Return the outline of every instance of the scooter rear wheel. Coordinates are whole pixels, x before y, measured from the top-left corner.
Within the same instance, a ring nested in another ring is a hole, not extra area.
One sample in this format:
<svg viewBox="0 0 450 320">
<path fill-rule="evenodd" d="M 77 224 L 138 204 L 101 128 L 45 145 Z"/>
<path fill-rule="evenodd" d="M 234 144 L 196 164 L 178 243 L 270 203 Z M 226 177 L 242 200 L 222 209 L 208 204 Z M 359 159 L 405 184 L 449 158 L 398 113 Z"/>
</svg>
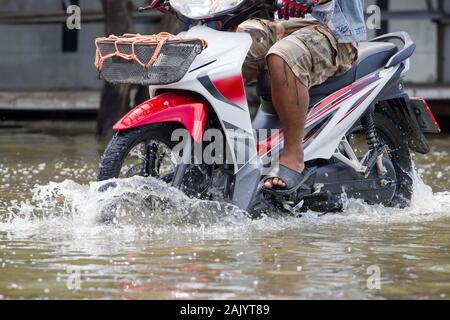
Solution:
<svg viewBox="0 0 450 320">
<path fill-rule="evenodd" d="M 389 156 L 394 166 L 396 172 L 397 182 L 396 191 L 394 197 L 391 202 L 391 206 L 397 206 L 404 207 L 409 205 L 413 194 L 413 180 L 414 168 L 407 142 L 408 140 L 398 123 L 397 123 L 387 115 L 381 112 L 375 112 L 374 114 L 375 126 L 381 141 L 387 144 L 390 150 Z"/>
<path fill-rule="evenodd" d="M 398 123 L 397 123 L 387 115 L 380 110 L 377 110 L 373 115 L 376 131 L 380 142 L 387 145 L 390 153 L 388 155 L 394 167 L 397 181 L 395 194 L 389 205 L 404 207 L 409 205 L 412 197 L 413 189 L 413 165 L 407 142 L 407 140 Z M 357 131 L 360 133 L 358 147 L 355 146 L 354 140 L 353 133 L 349 135 L 349 141 L 358 156 L 362 156 L 367 150 L 367 145 L 365 141 L 364 132 L 363 133 L 360 127 Z"/>
</svg>

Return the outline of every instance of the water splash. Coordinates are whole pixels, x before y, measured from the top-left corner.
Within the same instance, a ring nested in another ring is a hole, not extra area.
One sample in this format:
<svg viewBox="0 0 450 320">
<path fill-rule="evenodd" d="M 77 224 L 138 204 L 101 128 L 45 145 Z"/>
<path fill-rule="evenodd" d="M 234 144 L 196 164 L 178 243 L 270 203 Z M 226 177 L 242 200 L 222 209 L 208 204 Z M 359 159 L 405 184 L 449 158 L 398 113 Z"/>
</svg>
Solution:
<svg viewBox="0 0 450 320">
<path fill-rule="evenodd" d="M 101 233 L 110 232 L 126 232 L 131 235 L 141 235 L 185 234 L 189 233 L 218 236 L 225 234 L 246 233 L 254 231 L 274 231 L 323 224 L 357 224 L 412 223 L 433 220 L 450 216 L 450 192 L 433 194 L 431 188 L 425 185 L 419 177 L 415 177 L 414 190 L 411 206 L 407 208 L 387 208 L 380 205 L 369 206 L 360 200 L 350 199 L 345 201 L 343 213 L 329 214 L 322 217 L 314 212 L 306 212 L 302 218 L 292 217 L 272 217 L 267 216 L 257 220 L 251 220 L 247 213 L 230 204 L 216 201 L 205 201 L 189 198 L 177 189 L 172 188 L 160 181 L 150 178 L 134 177 L 129 179 L 113 180 L 106 182 L 92 182 L 88 184 L 79 184 L 71 180 L 34 187 L 32 199 L 22 202 L 12 202 L 7 209 L 7 213 L 1 216 L 0 230 L 13 232 L 40 233 L 59 233 L 63 230 L 68 234 L 82 236 L 83 232 L 91 234 L 97 232 Z"/>
<path fill-rule="evenodd" d="M 11 203 L 1 220 L 0 229 L 13 231 L 35 230 L 37 226 L 52 225 L 57 229 L 63 228 L 67 230 L 67 225 L 80 229 L 108 225 L 123 228 L 144 230 L 148 233 L 158 234 L 170 232 L 197 232 L 210 226 L 219 224 L 224 227 L 243 226 L 251 221 L 247 213 L 230 204 L 216 201 L 203 201 L 189 198 L 177 189 L 170 187 L 163 182 L 152 178 L 133 177 L 128 179 L 112 180 L 105 182 L 92 182 L 86 185 L 79 184 L 71 180 L 67 180 L 61 183 L 53 182 L 43 186 L 36 186 L 33 190 L 33 195 L 31 200 L 19 203 L 15 201 Z"/>
</svg>

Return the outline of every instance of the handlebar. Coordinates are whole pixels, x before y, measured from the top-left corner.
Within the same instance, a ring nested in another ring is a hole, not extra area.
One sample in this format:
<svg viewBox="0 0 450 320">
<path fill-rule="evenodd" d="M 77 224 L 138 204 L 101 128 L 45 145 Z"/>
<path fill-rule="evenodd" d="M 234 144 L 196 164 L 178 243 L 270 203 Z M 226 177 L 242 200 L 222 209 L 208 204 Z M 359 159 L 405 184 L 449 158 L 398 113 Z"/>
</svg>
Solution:
<svg viewBox="0 0 450 320">
<path fill-rule="evenodd" d="M 165 0 L 154 0 L 150 5 L 143 7 L 139 7 L 138 10 L 140 12 L 148 11 L 149 10 L 153 10 L 165 5 L 166 2 L 169 2 Z"/>
<path fill-rule="evenodd" d="M 226 30 L 235 26 L 253 16 L 257 14 L 263 14 L 265 19 L 273 18 L 273 13 L 276 9 L 277 0 L 267 0 L 261 1 L 255 0 L 257 1 L 247 1 L 248 6 L 240 7 L 238 11 L 232 12 L 228 12 L 222 16 L 212 17 L 208 19 L 202 19 L 202 21 L 222 21 L 222 26 L 221 30 L 225 31 Z M 150 5 L 143 7 L 139 7 L 137 11 L 142 12 L 152 10 L 158 10 L 164 13 L 171 13 L 176 15 L 181 20 L 176 12 L 171 8 L 169 0 L 153 0 Z"/>
</svg>

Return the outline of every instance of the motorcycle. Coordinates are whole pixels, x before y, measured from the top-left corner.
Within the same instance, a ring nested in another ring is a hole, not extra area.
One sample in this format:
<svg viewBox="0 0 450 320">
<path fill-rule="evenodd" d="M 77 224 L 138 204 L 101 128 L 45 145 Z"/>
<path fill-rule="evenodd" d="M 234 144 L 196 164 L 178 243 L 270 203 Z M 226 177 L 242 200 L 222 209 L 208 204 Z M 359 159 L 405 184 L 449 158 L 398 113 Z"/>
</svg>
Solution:
<svg viewBox="0 0 450 320">
<path fill-rule="evenodd" d="M 140 11 L 157 9 L 174 14 L 184 21 L 189 20 L 194 25 L 182 36 L 203 39 L 207 45 L 202 48 L 196 47 L 194 55 L 182 59 L 186 65 L 181 78 L 176 81 L 161 77 L 149 85 L 150 99 L 125 115 L 114 127 L 115 133 L 102 157 L 98 174 L 98 181 L 136 176 L 153 177 L 161 180 L 195 198 L 210 199 L 218 195 L 255 216 L 273 209 L 289 213 L 311 210 L 322 212 L 342 210 L 343 197 L 361 199 L 370 204 L 382 204 L 386 206 L 408 206 L 412 195 L 413 167 L 410 150 L 426 155 L 429 149 L 424 133 L 440 133 L 439 126 L 424 99 L 411 97 L 404 91 L 403 79 L 410 68 L 410 59 L 416 46 L 406 32 L 391 33 L 358 44 L 359 57 L 350 70 L 340 76 L 332 77 L 323 84 L 310 88 L 310 103 L 303 140 L 305 164 L 311 174 L 307 181 L 292 194 L 280 196 L 266 192 L 262 186 L 267 170 L 275 165 L 277 157 L 283 149 L 283 133 L 280 122 L 271 101 L 270 75 L 266 72 L 261 77 L 257 85 L 261 103 L 255 118 L 251 118 L 242 75 L 242 67 L 252 42 L 251 35 L 226 31 L 248 19 L 257 17 L 272 18 L 275 11 L 271 4 L 244 0 L 228 0 L 210 4 L 210 1 L 158 0 Z M 226 161 L 205 162 L 192 160 L 214 143 L 211 131 L 222 134 L 225 143 L 213 154 L 216 160 L 227 155 Z M 189 140 L 183 144 L 182 152 L 176 152 L 179 140 L 174 139 L 174 133 L 181 129 L 188 132 Z M 178 57 L 168 59 L 170 50 L 166 50 L 166 65 Z"/>
</svg>

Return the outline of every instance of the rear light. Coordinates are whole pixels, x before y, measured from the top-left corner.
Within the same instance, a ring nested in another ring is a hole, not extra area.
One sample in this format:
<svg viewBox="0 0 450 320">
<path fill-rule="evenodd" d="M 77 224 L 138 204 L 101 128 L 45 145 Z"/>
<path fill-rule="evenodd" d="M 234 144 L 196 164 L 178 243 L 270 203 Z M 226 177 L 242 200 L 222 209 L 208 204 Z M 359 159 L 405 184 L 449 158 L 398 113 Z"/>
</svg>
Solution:
<svg viewBox="0 0 450 320">
<path fill-rule="evenodd" d="M 428 104 L 425 99 L 416 97 L 410 99 L 411 106 L 416 116 L 419 126 L 423 133 L 440 133 L 441 131 L 440 127 L 433 114 Z"/>
</svg>

